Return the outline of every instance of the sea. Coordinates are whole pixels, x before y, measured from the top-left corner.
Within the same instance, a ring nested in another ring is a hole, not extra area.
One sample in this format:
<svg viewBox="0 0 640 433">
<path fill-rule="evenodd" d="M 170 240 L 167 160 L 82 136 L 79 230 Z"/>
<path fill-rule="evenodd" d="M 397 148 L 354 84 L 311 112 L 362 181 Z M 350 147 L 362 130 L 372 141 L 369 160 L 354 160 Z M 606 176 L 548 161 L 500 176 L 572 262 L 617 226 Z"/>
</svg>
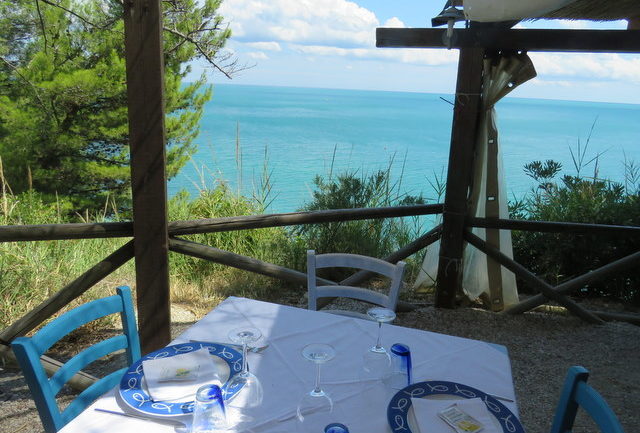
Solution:
<svg viewBox="0 0 640 433">
<path fill-rule="evenodd" d="M 294 212 L 312 200 L 316 175 L 328 177 L 351 171 L 364 176 L 380 170 L 391 170 L 391 179 L 401 194 L 422 195 L 430 202 L 438 201 L 437 184 L 446 179 L 453 112 L 453 95 L 442 94 L 215 84 L 212 99 L 206 104 L 197 139 L 198 150 L 187 165 L 167 184 L 170 197 L 185 189 L 194 197 L 204 188 L 213 188 L 220 182 L 245 195 L 266 198 L 268 213 Z M 536 182 L 524 172 L 524 165 L 533 161 L 554 160 L 562 164 L 562 174 L 592 176 L 624 183 L 631 173 L 628 167 L 640 167 L 640 104 L 629 104 L 533 99 L 506 97 L 497 104 L 499 137 L 509 200 L 521 199 L 536 186 Z"/>
</svg>

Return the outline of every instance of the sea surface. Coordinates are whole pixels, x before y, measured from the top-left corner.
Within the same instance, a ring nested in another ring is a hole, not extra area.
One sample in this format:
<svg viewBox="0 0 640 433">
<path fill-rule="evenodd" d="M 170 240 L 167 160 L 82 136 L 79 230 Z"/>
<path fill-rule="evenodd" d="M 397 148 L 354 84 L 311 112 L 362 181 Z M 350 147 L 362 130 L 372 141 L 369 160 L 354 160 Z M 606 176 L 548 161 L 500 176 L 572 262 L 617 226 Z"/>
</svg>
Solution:
<svg viewBox="0 0 640 433">
<path fill-rule="evenodd" d="M 261 194 L 265 172 L 270 176 L 269 212 L 291 212 L 299 209 L 312 198 L 315 175 L 329 176 L 353 170 L 364 175 L 391 168 L 392 178 L 402 192 L 437 200 L 437 195 L 432 186 L 439 179 L 446 179 L 452 120 L 452 95 L 420 93 L 231 85 L 214 85 L 214 95 L 206 105 L 197 142 L 199 150 L 168 186 L 170 197 L 183 188 L 195 196 L 202 187 L 215 187 L 217 182 L 227 182 L 233 189 L 249 196 Z M 499 134 L 509 199 L 521 198 L 537 184 L 523 172 L 523 166 L 531 161 L 551 159 L 563 163 L 563 174 L 577 174 L 577 166 L 581 165 L 580 174 L 625 182 L 625 161 L 640 165 L 640 105 L 513 98 L 507 97 L 497 104 Z M 579 150 L 584 153 L 582 164 L 577 163 Z"/>
</svg>

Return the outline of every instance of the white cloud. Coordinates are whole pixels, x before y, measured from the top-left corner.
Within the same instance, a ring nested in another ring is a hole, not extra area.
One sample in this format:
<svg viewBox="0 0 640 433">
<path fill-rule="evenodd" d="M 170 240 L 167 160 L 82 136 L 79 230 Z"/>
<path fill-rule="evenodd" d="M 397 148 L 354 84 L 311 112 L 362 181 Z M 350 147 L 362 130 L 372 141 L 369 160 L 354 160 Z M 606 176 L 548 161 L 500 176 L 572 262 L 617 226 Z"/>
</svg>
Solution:
<svg viewBox="0 0 640 433">
<path fill-rule="evenodd" d="M 247 46 L 251 48 L 259 50 L 272 51 L 281 51 L 282 49 L 281 45 L 279 43 L 275 42 L 254 42 L 252 43 L 246 43 Z"/>
<path fill-rule="evenodd" d="M 573 54 L 529 53 L 537 70 L 540 75 L 548 75 L 554 77 L 575 77 L 589 79 L 623 80 L 635 83 L 640 83 L 640 57 L 627 55 L 613 54 Z"/>
<path fill-rule="evenodd" d="M 316 46 L 296 45 L 291 47 L 297 51 L 306 55 L 350 57 L 362 59 L 394 61 L 419 65 L 435 66 L 454 63 L 458 60 L 458 52 L 439 49 L 387 49 L 365 48 L 344 48 L 329 46 Z"/>
<path fill-rule="evenodd" d="M 249 52 L 245 54 L 255 60 L 267 60 L 268 58 L 268 56 L 263 52 Z"/>
<path fill-rule="evenodd" d="M 235 39 L 245 42 L 262 42 L 269 41 L 316 45 L 331 45 L 339 47 L 371 47 L 375 45 L 375 28 L 380 24 L 374 13 L 350 1 L 344 0 L 225 0 L 220 9 L 221 15 L 228 19 Z"/>
<path fill-rule="evenodd" d="M 382 27 L 389 28 L 402 28 L 406 27 L 404 23 L 398 18 L 396 17 L 392 17 L 386 21 Z"/>
</svg>

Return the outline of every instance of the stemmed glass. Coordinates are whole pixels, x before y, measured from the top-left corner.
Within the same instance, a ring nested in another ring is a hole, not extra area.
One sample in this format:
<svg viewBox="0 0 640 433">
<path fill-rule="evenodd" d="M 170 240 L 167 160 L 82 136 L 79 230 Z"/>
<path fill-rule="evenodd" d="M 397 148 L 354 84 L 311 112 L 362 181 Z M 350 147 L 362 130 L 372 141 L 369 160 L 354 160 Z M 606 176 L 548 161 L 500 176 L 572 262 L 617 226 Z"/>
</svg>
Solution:
<svg viewBox="0 0 640 433">
<path fill-rule="evenodd" d="M 388 353 L 381 343 L 382 328 L 382 324 L 393 321 L 396 317 L 395 311 L 389 309 L 380 307 L 374 307 L 367 310 L 367 315 L 378 322 L 378 334 L 376 344 L 369 349 L 363 356 L 363 379 L 384 379 L 391 374 L 391 359 Z"/>
<path fill-rule="evenodd" d="M 242 371 L 230 379 L 228 384 L 228 388 L 242 387 L 240 393 L 242 402 L 242 406 L 250 408 L 259 406 L 262 402 L 263 398 L 263 391 L 262 386 L 258 378 L 248 370 L 247 357 L 247 352 L 248 344 L 256 341 L 261 338 L 262 334 L 257 328 L 251 327 L 240 327 L 230 331 L 228 335 L 229 339 L 235 343 L 242 344 L 243 352 L 243 360 Z"/>
<path fill-rule="evenodd" d="M 336 351 L 331 345 L 315 343 L 306 345 L 302 351 L 302 356 L 306 359 L 316 364 L 316 374 L 314 387 L 311 391 L 304 394 L 299 403 L 297 409 L 297 419 L 303 426 L 304 430 L 311 431 L 319 431 L 329 420 L 328 416 L 332 413 L 333 403 L 329 395 L 320 387 L 320 373 L 322 364 L 329 361 L 335 357 Z"/>
</svg>

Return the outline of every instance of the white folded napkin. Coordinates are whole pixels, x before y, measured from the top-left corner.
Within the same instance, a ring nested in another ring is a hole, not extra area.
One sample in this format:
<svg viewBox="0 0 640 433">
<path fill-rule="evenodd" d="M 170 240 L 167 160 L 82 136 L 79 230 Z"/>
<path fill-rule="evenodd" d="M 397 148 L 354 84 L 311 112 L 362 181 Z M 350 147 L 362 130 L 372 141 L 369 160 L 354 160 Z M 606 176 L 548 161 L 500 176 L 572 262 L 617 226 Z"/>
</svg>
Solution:
<svg viewBox="0 0 640 433">
<path fill-rule="evenodd" d="M 473 417 L 483 425 L 482 433 L 502 433 L 502 429 L 496 425 L 495 417 L 489 412 L 484 402 L 479 398 L 471 399 L 449 400 L 423 399 L 412 399 L 412 405 L 415 417 L 418 427 L 422 433 L 453 433 L 455 430 L 439 417 L 438 413 L 454 404 L 464 412 Z"/>
<path fill-rule="evenodd" d="M 151 398 L 156 401 L 186 400 L 192 400 L 198 388 L 205 384 L 216 384 L 221 386 L 221 379 L 214 361 L 207 348 L 201 349 L 171 357 L 161 358 L 143 361 L 142 364 L 148 392 Z"/>
</svg>

